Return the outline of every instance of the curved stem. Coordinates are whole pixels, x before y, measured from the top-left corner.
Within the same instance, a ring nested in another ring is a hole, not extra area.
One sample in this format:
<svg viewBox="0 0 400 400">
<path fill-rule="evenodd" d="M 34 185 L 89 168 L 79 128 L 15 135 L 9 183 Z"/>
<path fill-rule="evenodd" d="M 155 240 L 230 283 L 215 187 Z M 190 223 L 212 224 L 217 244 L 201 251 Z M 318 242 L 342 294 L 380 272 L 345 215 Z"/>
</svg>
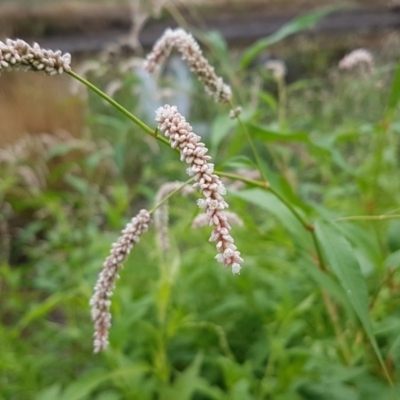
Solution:
<svg viewBox="0 0 400 400">
<path fill-rule="evenodd" d="M 194 178 L 191 178 L 189 179 L 176 189 L 172 191 L 166 196 L 148 212 L 151 214 L 152 213 L 163 204 L 167 201 L 174 195 L 183 189 L 183 188 L 194 180 Z"/>
<path fill-rule="evenodd" d="M 251 150 L 254 156 L 257 166 L 264 181 L 266 186 L 268 185 L 268 181 L 261 166 L 261 162 L 260 157 L 256 149 L 253 141 L 247 129 L 244 124 L 239 115 L 237 115 L 236 118 L 240 126 L 244 132 L 248 142 L 251 148 Z M 234 107 L 234 106 L 232 102 L 230 102 L 230 107 L 231 105 L 233 111 Z"/>
<path fill-rule="evenodd" d="M 73 71 L 69 71 L 68 74 L 79 81 L 97 94 L 110 104 L 121 112 L 128 118 L 132 121 L 148 134 L 163 142 L 169 146 L 169 143 L 167 139 L 157 134 L 157 130 L 154 130 L 151 128 L 121 105 L 97 87 Z"/>
<path fill-rule="evenodd" d="M 398 219 L 400 218 L 400 214 L 384 214 L 382 215 L 362 215 L 356 216 L 340 217 L 335 219 L 334 221 L 380 221 L 390 219 Z"/>
<path fill-rule="evenodd" d="M 317 265 L 320 270 L 327 273 L 328 269 L 324 260 L 323 253 L 320 245 L 313 225 L 306 220 L 282 195 L 270 186 L 268 182 L 262 182 L 241 177 L 235 174 L 223 172 L 216 172 L 221 176 L 238 180 L 269 191 L 277 197 L 289 210 L 305 229 L 310 233 L 318 260 Z M 348 366 L 351 362 L 351 352 L 343 332 L 338 316 L 338 312 L 335 304 L 332 299 L 326 291 L 322 289 L 322 297 L 334 330 L 343 358 Z"/>
</svg>

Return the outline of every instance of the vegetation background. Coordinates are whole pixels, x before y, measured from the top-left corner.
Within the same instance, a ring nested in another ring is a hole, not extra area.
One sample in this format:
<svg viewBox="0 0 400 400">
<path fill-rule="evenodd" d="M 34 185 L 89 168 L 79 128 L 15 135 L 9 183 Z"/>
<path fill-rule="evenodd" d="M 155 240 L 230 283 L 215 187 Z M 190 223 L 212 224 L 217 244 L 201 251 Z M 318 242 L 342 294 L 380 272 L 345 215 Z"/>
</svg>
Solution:
<svg viewBox="0 0 400 400">
<path fill-rule="evenodd" d="M 272 42 L 307 28 L 324 16 L 320 11 L 295 19 L 274 36 L 247 49 L 231 52 L 216 31 L 198 36 L 209 59 L 232 86 L 237 103 L 243 107 L 242 120 L 261 156 L 261 167 L 278 196 L 255 187 L 227 182 L 229 206 L 245 223 L 233 230 L 235 240 L 245 259 L 241 276 L 234 276 L 214 261 L 215 249 L 208 241 L 209 228 L 191 229 L 191 223 L 198 210 L 194 197 L 174 196 L 169 204 L 171 249 L 164 255 L 158 249 L 154 229 L 145 234 L 125 265 L 113 297 L 109 350 L 93 356 L 89 300 L 98 272 L 121 228 L 142 207 L 151 207 L 158 188 L 165 182 L 185 179 L 185 170 L 173 151 L 144 136 L 139 129 L 91 92 L 83 135 L 73 136 L 67 132 L 28 136 L 0 149 L 0 399 L 75 400 L 161 399 L 382 400 L 399 398 L 400 330 L 400 235 L 399 132 L 400 69 L 397 64 L 398 52 L 376 52 L 374 68 L 367 71 L 361 66 L 349 71 L 339 71 L 337 53 L 309 53 L 301 59 L 304 71 L 292 77 L 290 60 L 286 79 L 273 75 L 257 55 Z M 85 76 L 100 87 L 110 90 L 116 100 L 154 127 L 149 110 L 161 102 L 180 101 L 189 106 L 187 118 L 198 133 L 203 135 L 219 169 L 226 172 L 253 170 L 255 163 L 242 126 L 229 118 L 229 107 L 212 104 L 196 80 L 182 83 L 179 67 L 159 76 L 153 89 L 137 69 L 125 67 L 133 60 L 109 59 L 97 63 Z M 303 226 L 292 210 L 311 225 Z"/>
</svg>

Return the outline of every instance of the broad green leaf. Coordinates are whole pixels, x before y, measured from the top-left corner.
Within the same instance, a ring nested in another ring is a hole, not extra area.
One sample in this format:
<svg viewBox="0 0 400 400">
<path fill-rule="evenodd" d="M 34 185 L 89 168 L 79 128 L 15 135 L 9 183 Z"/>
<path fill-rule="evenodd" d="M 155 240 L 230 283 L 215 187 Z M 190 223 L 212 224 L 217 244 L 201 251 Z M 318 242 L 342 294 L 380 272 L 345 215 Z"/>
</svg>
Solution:
<svg viewBox="0 0 400 400">
<path fill-rule="evenodd" d="M 337 302 L 341 304 L 349 315 L 354 315 L 354 312 L 347 297 L 344 293 L 342 288 L 332 277 L 327 274 L 323 272 L 309 259 L 311 257 L 303 257 L 303 259 L 298 261 L 298 264 L 304 269 L 305 273 L 309 275 L 314 281 L 320 289 L 324 290 L 332 296 Z"/>
<path fill-rule="evenodd" d="M 218 166 L 222 169 L 223 169 L 227 167 L 234 168 L 243 168 L 247 169 L 249 168 L 253 169 L 257 169 L 257 167 L 254 163 L 249 157 L 241 155 L 231 157 Z"/>
<path fill-rule="evenodd" d="M 37 319 L 42 318 L 52 311 L 58 304 L 62 304 L 67 302 L 71 298 L 77 295 L 81 290 L 79 287 L 68 292 L 55 293 L 39 304 L 27 312 L 20 320 L 15 328 L 16 331 L 19 332 L 25 328 L 29 324 L 33 321 Z"/>
<path fill-rule="evenodd" d="M 384 263 L 387 268 L 391 268 L 396 269 L 400 267 L 400 250 L 398 250 L 392 253 L 386 258 Z"/>
<path fill-rule="evenodd" d="M 260 92 L 258 95 L 260 99 L 261 100 L 273 110 L 276 110 L 277 108 L 277 101 L 270 93 L 264 92 Z"/>
<path fill-rule="evenodd" d="M 189 400 L 193 398 L 193 395 L 197 388 L 199 383 L 203 380 L 200 376 L 200 369 L 202 362 L 203 357 L 199 353 L 196 357 L 190 366 L 179 375 L 172 386 L 166 386 L 161 394 L 161 398 L 165 400 L 174 400 L 178 399 L 183 400 Z"/>
<path fill-rule="evenodd" d="M 379 360 L 384 371 L 387 373 L 385 365 L 374 335 L 372 324 L 369 313 L 369 308 L 367 288 L 360 269 L 355 253 L 350 244 L 334 224 L 323 221 L 317 221 L 315 226 L 317 237 L 321 244 L 328 264 L 338 279 L 354 310 L 359 319 L 364 330 Z"/>
<path fill-rule="evenodd" d="M 90 189 L 89 183 L 86 180 L 74 175 L 70 173 L 65 173 L 64 178 L 65 182 L 69 184 L 72 188 L 84 195 L 87 194 Z"/>
<path fill-rule="evenodd" d="M 302 246 L 309 242 L 307 233 L 304 228 L 287 207 L 276 197 L 271 193 L 258 189 L 252 189 L 231 193 L 235 196 L 255 205 L 268 212 L 266 219 L 271 214 L 278 219 L 291 235 L 297 244 L 301 244 Z"/>
<path fill-rule="evenodd" d="M 148 368 L 142 364 L 136 364 L 130 367 L 117 369 L 110 373 L 100 370 L 91 370 L 76 381 L 68 386 L 59 400 L 79 400 L 85 398 L 100 385 L 109 380 L 118 379 L 122 377 L 130 377 L 147 372 Z"/>
<path fill-rule="evenodd" d="M 211 149 L 214 153 L 220 144 L 227 135 L 232 132 L 236 125 L 237 125 L 237 121 L 229 118 L 229 115 L 222 114 L 215 119 L 212 124 L 211 129 L 210 142 L 211 140 Z"/>
<path fill-rule="evenodd" d="M 390 115 L 397 106 L 400 98 L 400 62 L 398 62 L 396 70 L 394 75 L 390 94 L 387 108 L 387 112 L 388 116 Z"/>
<path fill-rule="evenodd" d="M 297 142 L 310 143 L 309 136 L 307 132 L 301 132 L 285 133 L 273 131 L 267 128 L 253 124 L 249 123 L 247 126 L 252 137 L 255 136 L 260 138 L 266 142 Z"/>
<path fill-rule="evenodd" d="M 265 49 L 269 46 L 276 43 L 289 36 L 312 27 L 326 16 L 334 11 L 338 10 L 337 5 L 332 7 L 328 7 L 299 16 L 284 25 L 276 32 L 268 37 L 258 40 L 256 43 L 246 50 L 241 59 L 241 68 L 244 69 Z"/>
<path fill-rule="evenodd" d="M 205 34 L 205 40 L 209 42 L 209 43 L 213 48 L 218 56 L 222 59 L 224 59 L 229 56 L 229 52 L 226 41 L 225 40 L 223 36 L 217 31 L 210 31 Z"/>
<path fill-rule="evenodd" d="M 59 400 L 77 400 L 85 398 L 88 395 L 97 387 L 107 379 L 107 373 L 103 371 L 91 371 L 81 377 L 76 381 L 68 386 Z"/>
<path fill-rule="evenodd" d="M 35 396 L 35 400 L 52 400 L 60 398 L 61 386 L 62 385 L 58 383 L 56 383 L 42 390 Z"/>
</svg>

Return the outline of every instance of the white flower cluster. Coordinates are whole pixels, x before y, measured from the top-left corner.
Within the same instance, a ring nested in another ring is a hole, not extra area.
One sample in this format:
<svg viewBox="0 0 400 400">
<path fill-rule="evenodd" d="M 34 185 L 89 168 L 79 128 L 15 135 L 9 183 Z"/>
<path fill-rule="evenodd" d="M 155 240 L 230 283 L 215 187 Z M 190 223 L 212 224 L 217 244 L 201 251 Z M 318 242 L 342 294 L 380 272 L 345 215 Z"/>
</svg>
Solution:
<svg viewBox="0 0 400 400">
<path fill-rule="evenodd" d="M 61 73 L 70 71 L 71 55 L 68 53 L 63 54 L 59 50 L 55 52 L 51 50 L 47 50 L 43 49 L 36 43 L 32 46 L 20 39 L 15 40 L 7 39 L 5 43 L 0 41 L 0 71 L 5 70 L 43 71 L 50 75 L 63 74 Z"/>
<path fill-rule="evenodd" d="M 372 54 L 368 50 L 360 48 L 352 51 L 340 60 L 338 65 L 340 69 L 345 70 L 350 70 L 354 68 L 358 65 L 363 64 L 367 66 L 372 69 L 374 62 Z"/>
<path fill-rule="evenodd" d="M 192 222 L 191 227 L 194 228 L 199 228 L 205 226 L 209 224 L 209 220 L 208 219 L 207 214 L 198 214 Z M 225 216 L 227 217 L 228 223 L 232 225 L 243 226 L 244 224 L 241 218 L 235 213 L 227 211 L 224 211 Z"/>
<path fill-rule="evenodd" d="M 270 71 L 275 79 L 278 80 L 282 79 L 286 76 L 287 72 L 287 68 L 285 63 L 281 60 L 269 60 L 264 64 L 266 69 Z"/>
<path fill-rule="evenodd" d="M 109 310 L 111 303 L 110 299 L 118 276 L 118 272 L 122 267 L 123 262 L 129 254 L 134 245 L 139 242 L 141 235 L 146 232 L 150 223 L 150 215 L 148 211 L 143 209 L 126 226 L 118 240 L 113 245 L 109 256 L 105 261 L 97 282 L 94 289 L 94 293 L 90 301 L 92 318 L 95 326 L 94 339 L 94 352 L 96 353 L 104 349 L 108 346 L 108 331 L 111 325 L 111 315 Z"/>
<path fill-rule="evenodd" d="M 178 148 L 181 155 L 181 161 L 186 162 L 189 166 L 187 172 L 189 176 L 193 176 L 195 181 L 194 188 L 199 188 L 205 199 L 198 199 L 198 206 L 204 209 L 210 225 L 215 227 L 209 240 L 216 243 L 218 254 L 215 259 L 226 267 L 231 267 L 234 274 L 240 273 L 241 265 L 243 261 L 233 239 L 229 234 L 231 227 L 228 222 L 224 211 L 228 206 L 223 197 L 227 192 L 219 177 L 213 173 L 214 165 L 208 162 L 212 158 L 205 154 L 209 151 L 200 140 L 201 138 L 192 131 L 192 127 L 178 111 L 175 106 L 166 105 L 156 110 L 156 119 L 160 131 L 162 131 L 169 140 L 172 148 Z"/>
<path fill-rule="evenodd" d="M 214 101 L 230 103 L 232 96 L 232 92 L 230 87 L 224 83 L 222 78 L 216 75 L 214 69 L 203 55 L 201 50 L 198 44 L 191 34 L 180 28 L 175 30 L 167 29 L 162 37 L 157 41 L 152 50 L 148 55 L 145 64 L 145 69 L 149 72 L 153 72 L 158 65 L 162 64 L 174 48 L 180 52 L 183 60 L 187 62 L 191 70 L 204 85 L 207 93 L 214 98 Z"/>
</svg>

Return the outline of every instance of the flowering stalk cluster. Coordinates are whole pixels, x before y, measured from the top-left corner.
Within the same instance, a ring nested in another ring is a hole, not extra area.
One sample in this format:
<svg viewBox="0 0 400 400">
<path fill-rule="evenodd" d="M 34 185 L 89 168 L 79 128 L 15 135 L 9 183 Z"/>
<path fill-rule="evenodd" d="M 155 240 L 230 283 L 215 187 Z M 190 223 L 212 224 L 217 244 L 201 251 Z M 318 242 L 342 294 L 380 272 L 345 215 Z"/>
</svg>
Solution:
<svg viewBox="0 0 400 400">
<path fill-rule="evenodd" d="M 139 242 L 140 236 L 147 231 L 150 221 L 150 215 L 148 211 L 143 209 L 127 225 L 119 238 L 113 245 L 109 256 L 105 261 L 97 282 L 94 289 L 94 293 L 90 301 L 92 318 L 95 326 L 94 339 L 94 353 L 104 349 L 108 346 L 108 330 L 111 325 L 111 315 L 109 310 L 111 303 L 110 299 L 112 295 L 112 291 L 115 285 L 115 281 L 118 276 L 118 272 L 122 267 L 123 262 L 129 254 L 134 245 Z"/>
<path fill-rule="evenodd" d="M 374 67 L 374 60 L 372 54 L 367 50 L 362 48 L 354 50 L 345 56 L 340 60 L 338 65 L 340 69 L 345 70 L 350 70 L 354 68 L 359 65 L 364 65 L 372 71 Z"/>
<path fill-rule="evenodd" d="M 39 44 L 36 43 L 32 46 L 20 39 L 15 40 L 7 39 L 5 43 L 0 41 L 0 71 L 5 70 L 43 71 L 50 75 L 62 74 L 64 72 L 69 72 L 71 69 L 70 65 L 71 61 L 71 55 L 68 53 L 62 54 L 60 50 L 56 51 L 42 49 Z"/>
<path fill-rule="evenodd" d="M 152 50 L 148 55 L 145 64 L 145 69 L 149 72 L 153 72 L 157 66 L 164 62 L 174 48 L 178 50 L 182 55 L 182 59 L 186 61 L 192 71 L 204 85 L 207 93 L 214 98 L 214 101 L 230 103 L 232 96 L 232 92 L 230 87 L 224 83 L 222 78 L 216 75 L 214 69 L 203 55 L 201 50 L 198 44 L 191 34 L 179 28 L 174 30 L 168 28 L 162 37 L 157 41 Z"/>
<path fill-rule="evenodd" d="M 199 188 L 205 199 L 198 200 L 199 207 L 204 209 L 209 221 L 209 225 L 215 227 L 209 240 L 216 243 L 218 254 L 215 259 L 226 267 L 231 267 L 234 274 L 240 273 L 241 265 L 243 261 L 233 239 L 229 233 L 231 228 L 224 211 L 228 206 L 222 195 L 226 194 L 226 189 L 217 175 L 213 174 L 214 165 L 208 162 L 212 158 L 205 154 L 209 151 L 200 140 L 201 138 L 192 131 L 192 127 L 178 111 L 175 106 L 166 105 L 156 110 L 156 118 L 159 130 L 163 132 L 168 139 L 172 148 L 178 148 L 181 155 L 181 161 L 185 161 L 189 166 L 187 170 L 188 175 L 193 177 L 195 182 L 193 188 Z"/>
</svg>

